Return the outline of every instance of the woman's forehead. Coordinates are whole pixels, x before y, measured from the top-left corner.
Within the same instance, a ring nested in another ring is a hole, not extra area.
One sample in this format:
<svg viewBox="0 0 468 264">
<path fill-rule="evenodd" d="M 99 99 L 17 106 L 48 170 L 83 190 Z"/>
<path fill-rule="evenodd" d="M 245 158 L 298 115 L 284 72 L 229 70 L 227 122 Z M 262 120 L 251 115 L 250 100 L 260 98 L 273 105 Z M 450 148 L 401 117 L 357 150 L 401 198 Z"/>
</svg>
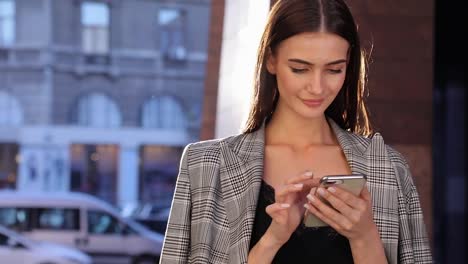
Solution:
<svg viewBox="0 0 468 264">
<path fill-rule="evenodd" d="M 330 60 L 345 59 L 347 56 L 349 47 L 349 43 L 343 38 L 335 34 L 320 32 L 308 32 L 295 35 L 281 42 L 276 52 L 277 56 L 283 59 L 287 59 L 295 57 L 311 61 L 317 61 L 317 63 Z"/>
</svg>

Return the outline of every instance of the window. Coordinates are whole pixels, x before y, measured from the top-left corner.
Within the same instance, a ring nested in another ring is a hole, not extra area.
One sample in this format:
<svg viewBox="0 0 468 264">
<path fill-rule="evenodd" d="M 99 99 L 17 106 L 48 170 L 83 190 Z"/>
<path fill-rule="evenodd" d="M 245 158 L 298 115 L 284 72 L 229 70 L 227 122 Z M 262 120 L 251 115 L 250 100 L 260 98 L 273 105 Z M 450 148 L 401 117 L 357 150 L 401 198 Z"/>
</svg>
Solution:
<svg viewBox="0 0 468 264">
<path fill-rule="evenodd" d="M 30 210 L 25 208 L 0 208 L 0 225 L 2 225 L 8 228 L 13 229 L 19 231 L 25 231 L 30 230 Z"/>
<path fill-rule="evenodd" d="M 15 189 L 17 180 L 17 174 L 19 158 L 19 145 L 15 143 L 0 143 L 0 189 Z"/>
<path fill-rule="evenodd" d="M 15 4 L 13 0 L 0 0 L 0 46 L 8 46 L 13 44 L 15 40 Z"/>
<path fill-rule="evenodd" d="M 179 103 L 169 96 L 163 96 L 150 99 L 143 105 L 142 114 L 142 127 L 146 128 L 169 129 L 178 130 L 182 130 L 187 127 L 187 123 L 185 115 L 183 110 Z"/>
<path fill-rule="evenodd" d="M 98 145 L 84 144 L 71 144 L 71 176 L 70 189 L 73 191 L 88 193 L 93 195 L 110 203 L 115 203 L 117 191 L 117 184 L 119 148 L 117 145 L 112 145 L 102 144 Z"/>
<path fill-rule="evenodd" d="M 121 115 L 117 105 L 114 101 L 107 96 L 100 93 L 92 93 L 82 98 L 78 101 L 77 110 L 72 112 L 78 116 L 75 119 L 75 121 L 78 125 L 85 126 L 107 128 L 113 128 L 121 126 Z"/>
<path fill-rule="evenodd" d="M 79 230 L 79 209 L 74 209 L 52 208 L 47 208 L 43 209 L 38 209 L 37 212 L 37 229 L 63 230 Z"/>
<path fill-rule="evenodd" d="M 152 145 L 145 145 L 140 148 L 140 158 L 141 162 L 140 167 L 140 187 L 139 185 L 140 200 L 144 202 L 153 203 L 157 202 L 158 208 L 170 207 L 177 177 L 178 171 L 178 167 L 183 150 L 183 147 L 175 147 Z"/>
<path fill-rule="evenodd" d="M 113 235 L 122 234 L 122 226 L 118 220 L 114 217 L 107 213 L 100 211 L 88 211 L 88 234 Z"/>
<path fill-rule="evenodd" d="M 109 52 L 109 8 L 107 4 L 95 2 L 84 2 L 81 7 L 82 38 L 82 47 L 84 52 L 88 54 L 104 55 Z"/>
<path fill-rule="evenodd" d="M 9 237 L 1 233 L 0 234 L 0 246 L 6 246 L 8 245 Z"/>
<path fill-rule="evenodd" d="M 164 8 L 159 11 L 158 21 L 161 28 L 160 43 L 160 47 L 162 55 L 165 60 L 174 61 L 185 61 L 187 53 L 185 42 L 185 12 L 179 9 Z"/>
<path fill-rule="evenodd" d="M 122 225 L 122 233 L 126 235 L 139 235 L 139 232 L 131 227 L 127 225 Z"/>
<path fill-rule="evenodd" d="M 0 126 L 17 126 L 23 124 L 23 112 L 20 104 L 17 99 L 12 96 L 6 92 L 0 91 Z"/>
</svg>

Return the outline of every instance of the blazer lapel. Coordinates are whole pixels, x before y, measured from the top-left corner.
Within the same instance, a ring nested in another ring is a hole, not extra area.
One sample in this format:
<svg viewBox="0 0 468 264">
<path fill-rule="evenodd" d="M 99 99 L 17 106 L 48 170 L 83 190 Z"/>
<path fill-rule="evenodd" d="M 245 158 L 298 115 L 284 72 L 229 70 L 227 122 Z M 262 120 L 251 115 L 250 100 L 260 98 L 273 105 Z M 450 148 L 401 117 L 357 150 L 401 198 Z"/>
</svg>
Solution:
<svg viewBox="0 0 468 264">
<path fill-rule="evenodd" d="M 259 191 L 263 174 L 264 142 L 264 126 L 257 131 L 237 137 L 232 142 L 228 141 L 224 141 L 221 147 L 220 177 L 223 199 L 225 203 L 227 216 L 229 224 L 230 245 L 229 252 L 229 263 L 247 263 L 251 233 L 252 232 Z"/>
<path fill-rule="evenodd" d="M 343 130 L 333 121 L 329 118 L 329 122 L 336 135 L 345 155 L 352 172 L 367 175 L 367 186 L 372 196 L 373 216 L 375 222 L 379 230 L 383 242 L 394 246 L 398 244 L 399 223 L 398 214 L 398 187 L 392 163 L 388 155 L 387 148 L 380 133 L 375 133 L 371 139 L 366 139 Z"/>
</svg>

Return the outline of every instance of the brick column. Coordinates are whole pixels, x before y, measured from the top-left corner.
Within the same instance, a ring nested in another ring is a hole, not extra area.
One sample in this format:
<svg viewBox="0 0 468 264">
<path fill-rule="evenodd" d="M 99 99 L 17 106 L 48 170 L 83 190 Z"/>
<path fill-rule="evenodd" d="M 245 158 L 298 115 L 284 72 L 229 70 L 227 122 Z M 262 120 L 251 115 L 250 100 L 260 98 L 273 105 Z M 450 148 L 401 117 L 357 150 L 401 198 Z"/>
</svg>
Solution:
<svg viewBox="0 0 468 264">
<path fill-rule="evenodd" d="M 221 49 L 223 30 L 224 11 L 225 5 L 225 0 L 212 1 L 211 10 L 211 16 L 208 51 L 208 59 L 206 69 L 205 84 L 204 93 L 203 112 L 200 136 L 201 140 L 211 139 L 214 137 L 217 106 L 218 86 L 220 65 Z"/>
</svg>

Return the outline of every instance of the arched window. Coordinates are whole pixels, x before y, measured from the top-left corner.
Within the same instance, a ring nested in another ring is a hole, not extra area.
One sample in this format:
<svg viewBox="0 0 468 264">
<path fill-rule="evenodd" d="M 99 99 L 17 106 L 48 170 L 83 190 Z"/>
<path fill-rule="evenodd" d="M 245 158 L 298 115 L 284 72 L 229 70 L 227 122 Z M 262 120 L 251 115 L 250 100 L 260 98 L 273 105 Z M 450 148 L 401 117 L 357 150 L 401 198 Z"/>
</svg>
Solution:
<svg viewBox="0 0 468 264">
<path fill-rule="evenodd" d="M 0 126 L 17 126 L 23 124 L 23 112 L 20 104 L 17 99 L 12 96 L 6 92 L 0 91 Z"/>
<path fill-rule="evenodd" d="M 77 118 L 75 119 L 77 124 L 83 126 L 97 127 L 106 128 L 110 128 L 119 127 L 121 124 L 121 114 L 117 105 L 112 99 L 107 96 L 100 93 L 92 93 L 81 98 L 78 103 L 76 112 Z"/>
<path fill-rule="evenodd" d="M 143 128 L 173 129 L 180 130 L 186 129 L 187 125 L 187 120 L 184 112 L 181 106 L 173 97 L 167 96 L 162 96 L 160 97 L 156 97 L 149 100 L 143 105 L 142 112 L 142 118 L 141 123 Z"/>
</svg>

